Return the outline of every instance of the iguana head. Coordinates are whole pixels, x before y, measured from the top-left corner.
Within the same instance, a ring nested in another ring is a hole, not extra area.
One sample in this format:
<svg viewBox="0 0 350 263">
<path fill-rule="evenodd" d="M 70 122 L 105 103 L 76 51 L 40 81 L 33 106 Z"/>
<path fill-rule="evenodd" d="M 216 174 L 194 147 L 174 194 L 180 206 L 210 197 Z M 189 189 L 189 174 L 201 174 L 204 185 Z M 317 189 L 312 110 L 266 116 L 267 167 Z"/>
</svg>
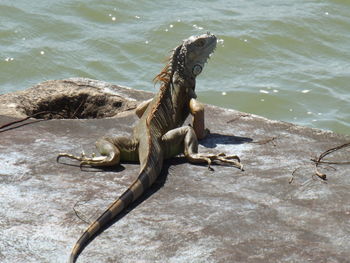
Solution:
<svg viewBox="0 0 350 263">
<path fill-rule="evenodd" d="M 185 76 L 194 78 L 202 72 L 203 68 L 209 57 L 213 52 L 215 50 L 217 41 L 216 36 L 209 33 L 198 36 L 192 36 L 184 40 L 179 51 L 178 59 L 179 69 Z"/>
<path fill-rule="evenodd" d="M 174 73 L 184 79 L 191 79 L 193 80 L 202 72 L 203 68 L 209 57 L 212 54 L 216 47 L 217 40 L 216 36 L 209 33 L 197 36 L 192 36 L 184 40 L 182 44 L 175 48 L 173 54 L 170 58 L 169 62 L 164 68 L 161 73 L 156 76 L 155 79 L 156 81 L 160 81 L 164 83 L 169 84 L 172 80 Z"/>
</svg>

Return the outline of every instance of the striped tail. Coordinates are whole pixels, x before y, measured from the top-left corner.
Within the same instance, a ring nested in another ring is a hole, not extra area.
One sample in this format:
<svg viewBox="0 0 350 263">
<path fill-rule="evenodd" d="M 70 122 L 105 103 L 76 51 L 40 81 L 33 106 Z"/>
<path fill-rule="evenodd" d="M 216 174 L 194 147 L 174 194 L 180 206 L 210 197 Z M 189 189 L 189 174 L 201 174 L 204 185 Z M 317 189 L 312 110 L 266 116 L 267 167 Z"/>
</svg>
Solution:
<svg viewBox="0 0 350 263">
<path fill-rule="evenodd" d="M 119 213 L 121 212 L 135 200 L 142 195 L 143 192 L 151 185 L 152 185 L 158 175 L 159 170 L 156 168 L 160 168 L 152 165 L 147 165 L 140 173 L 137 179 L 117 200 L 113 202 L 105 212 L 94 222 L 88 227 L 76 243 L 70 255 L 69 263 L 75 263 L 79 255 L 88 244 L 107 226 L 112 223 Z"/>
</svg>

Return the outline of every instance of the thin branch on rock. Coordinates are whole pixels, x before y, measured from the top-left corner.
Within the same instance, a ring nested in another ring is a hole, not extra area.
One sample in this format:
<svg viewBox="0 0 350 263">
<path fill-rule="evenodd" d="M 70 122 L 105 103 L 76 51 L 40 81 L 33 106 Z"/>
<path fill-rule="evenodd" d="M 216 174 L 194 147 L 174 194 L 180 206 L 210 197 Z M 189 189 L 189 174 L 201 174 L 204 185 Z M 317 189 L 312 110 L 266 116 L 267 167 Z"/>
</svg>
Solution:
<svg viewBox="0 0 350 263">
<path fill-rule="evenodd" d="M 322 153 L 320 155 L 317 159 L 311 159 L 311 161 L 313 161 L 315 165 L 315 175 L 319 177 L 324 180 L 327 180 L 326 174 L 323 173 L 318 170 L 318 166 L 321 164 L 334 164 L 341 165 L 350 164 L 350 161 L 341 162 L 331 161 L 323 161 L 322 159 L 328 155 L 346 147 L 350 147 L 350 142 L 343 144 L 329 149 Z"/>
<path fill-rule="evenodd" d="M 85 104 L 87 99 L 83 99 L 80 104 L 76 109 L 73 114 L 71 118 L 74 119 L 76 117 L 77 113 L 83 105 L 84 104 Z"/>
<path fill-rule="evenodd" d="M 41 111 L 43 112 L 38 112 L 36 113 L 19 120 L 14 121 L 4 124 L 0 126 L 0 130 L 15 124 L 23 122 L 38 115 L 52 113 L 50 114 L 56 113 L 54 114 L 60 115 L 60 114 L 55 112 L 49 111 Z M 4 130 L 2 131 L 0 131 L 1 132 L 6 131 Z M 8 128 L 11 129 L 13 128 Z M 15 126 L 14 128 L 16 128 Z"/>
<path fill-rule="evenodd" d="M 75 204 L 74 203 L 73 210 L 76 216 L 81 220 L 87 224 L 90 224 L 90 222 L 83 218 L 82 217 L 76 209 L 77 204 L 78 206 L 79 201 L 78 200 Z"/>
<path fill-rule="evenodd" d="M 16 124 L 27 120 L 31 117 L 29 115 L 28 117 L 18 120 L 7 123 L 1 126 L 0 125 L 0 129 L 3 129 L 14 124 Z"/>
<path fill-rule="evenodd" d="M 350 147 L 350 142 L 346 143 L 329 149 L 324 152 L 316 159 L 312 159 L 310 160 L 316 163 L 316 165 L 323 164 L 350 164 L 350 161 L 342 162 L 326 161 L 322 161 L 323 158 L 328 155 L 334 152 L 347 147 Z"/>
<path fill-rule="evenodd" d="M 248 114 L 240 114 L 240 115 L 226 122 L 227 124 L 230 123 L 234 122 L 238 120 L 243 117 L 247 117 L 251 115 Z"/>
<path fill-rule="evenodd" d="M 300 169 L 302 167 L 297 167 L 297 169 L 296 167 L 292 173 L 291 177 L 289 181 L 289 185 L 290 183 L 291 185 L 294 180 L 294 178 L 296 171 Z"/>
<path fill-rule="evenodd" d="M 276 143 L 274 141 L 279 137 L 274 137 L 276 136 L 265 139 L 257 141 L 250 142 L 253 143 L 261 145 L 266 144 L 272 142 L 275 147 L 276 145 Z"/>
</svg>

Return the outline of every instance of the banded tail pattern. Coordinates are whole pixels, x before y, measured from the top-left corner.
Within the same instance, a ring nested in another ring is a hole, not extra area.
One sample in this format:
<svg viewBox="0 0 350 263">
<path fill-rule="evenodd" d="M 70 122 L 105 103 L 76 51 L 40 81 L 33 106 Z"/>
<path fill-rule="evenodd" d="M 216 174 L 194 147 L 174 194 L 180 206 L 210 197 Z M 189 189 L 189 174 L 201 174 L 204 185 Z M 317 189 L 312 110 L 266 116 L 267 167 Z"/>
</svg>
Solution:
<svg viewBox="0 0 350 263">
<path fill-rule="evenodd" d="M 135 200 L 142 195 L 143 192 L 153 183 L 152 179 L 157 177 L 156 174 L 156 170 L 150 166 L 146 166 L 140 173 L 137 179 L 133 183 L 118 199 L 114 201 L 102 215 L 86 229 L 73 248 L 69 259 L 69 263 L 75 263 L 79 255 L 88 244 L 108 225 L 111 224 L 116 217 Z"/>
</svg>

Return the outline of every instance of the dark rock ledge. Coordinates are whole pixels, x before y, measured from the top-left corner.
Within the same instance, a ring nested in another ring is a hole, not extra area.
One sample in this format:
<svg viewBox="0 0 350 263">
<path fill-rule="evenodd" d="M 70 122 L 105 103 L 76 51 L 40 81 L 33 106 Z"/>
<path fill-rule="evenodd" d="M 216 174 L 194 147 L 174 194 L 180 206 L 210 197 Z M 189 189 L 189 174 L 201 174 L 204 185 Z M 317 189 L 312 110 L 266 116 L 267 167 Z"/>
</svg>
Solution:
<svg viewBox="0 0 350 263">
<path fill-rule="evenodd" d="M 145 92 L 141 92 L 125 87 L 110 84 L 102 81 L 80 78 L 70 78 L 72 79 L 47 81 L 26 90 L 2 95 L 0 97 L 0 114 L 8 116 L 21 118 L 34 115 L 35 118 L 52 119 L 87 119 L 112 117 L 124 112 L 135 108 L 140 100 L 144 100 L 151 97 L 153 93 Z"/>
<path fill-rule="evenodd" d="M 350 137 L 266 119 L 258 116 L 206 105 L 206 124 L 213 134 L 201 142 L 201 151 L 223 152 L 240 156 L 245 166 L 244 173 L 229 166 L 215 166 L 213 173 L 204 166 L 188 164 L 181 156 L 167 161 L 158 182 L 122 218 L 94 240 L 84 251 L 78 262 L 255 262 L 350 262 L 350 165 L 320 165 L 318 170 L 327 175 L 327 182 L 315 175 L 315 167 L 311 159 L 330 148 L 349 142 Z M 151 94 L 84 78 L 45 82 L 25 91 L 0 95 L 0 125 L 32 115 L 36 117 L 0 129 L 0 262 L 66 262 L 72 246 L 87 225 L 83 220 L 91 222 L 136 178 L 139 168 L 137 164 L 129 163 L 107 170 L 85 168 L 81 171 L 75 162 L 55 163 L 58 152 L 85 153 L 95 152 L 94 143 L 97 138 L 106 135 L 128 135 L 137 120 L 132 110 L 139 101 L 149 98 Z M 328 155 L 325 159 L 335 162 L 350 161 L 350 152 L 347 147 Z"/>
</svg>

